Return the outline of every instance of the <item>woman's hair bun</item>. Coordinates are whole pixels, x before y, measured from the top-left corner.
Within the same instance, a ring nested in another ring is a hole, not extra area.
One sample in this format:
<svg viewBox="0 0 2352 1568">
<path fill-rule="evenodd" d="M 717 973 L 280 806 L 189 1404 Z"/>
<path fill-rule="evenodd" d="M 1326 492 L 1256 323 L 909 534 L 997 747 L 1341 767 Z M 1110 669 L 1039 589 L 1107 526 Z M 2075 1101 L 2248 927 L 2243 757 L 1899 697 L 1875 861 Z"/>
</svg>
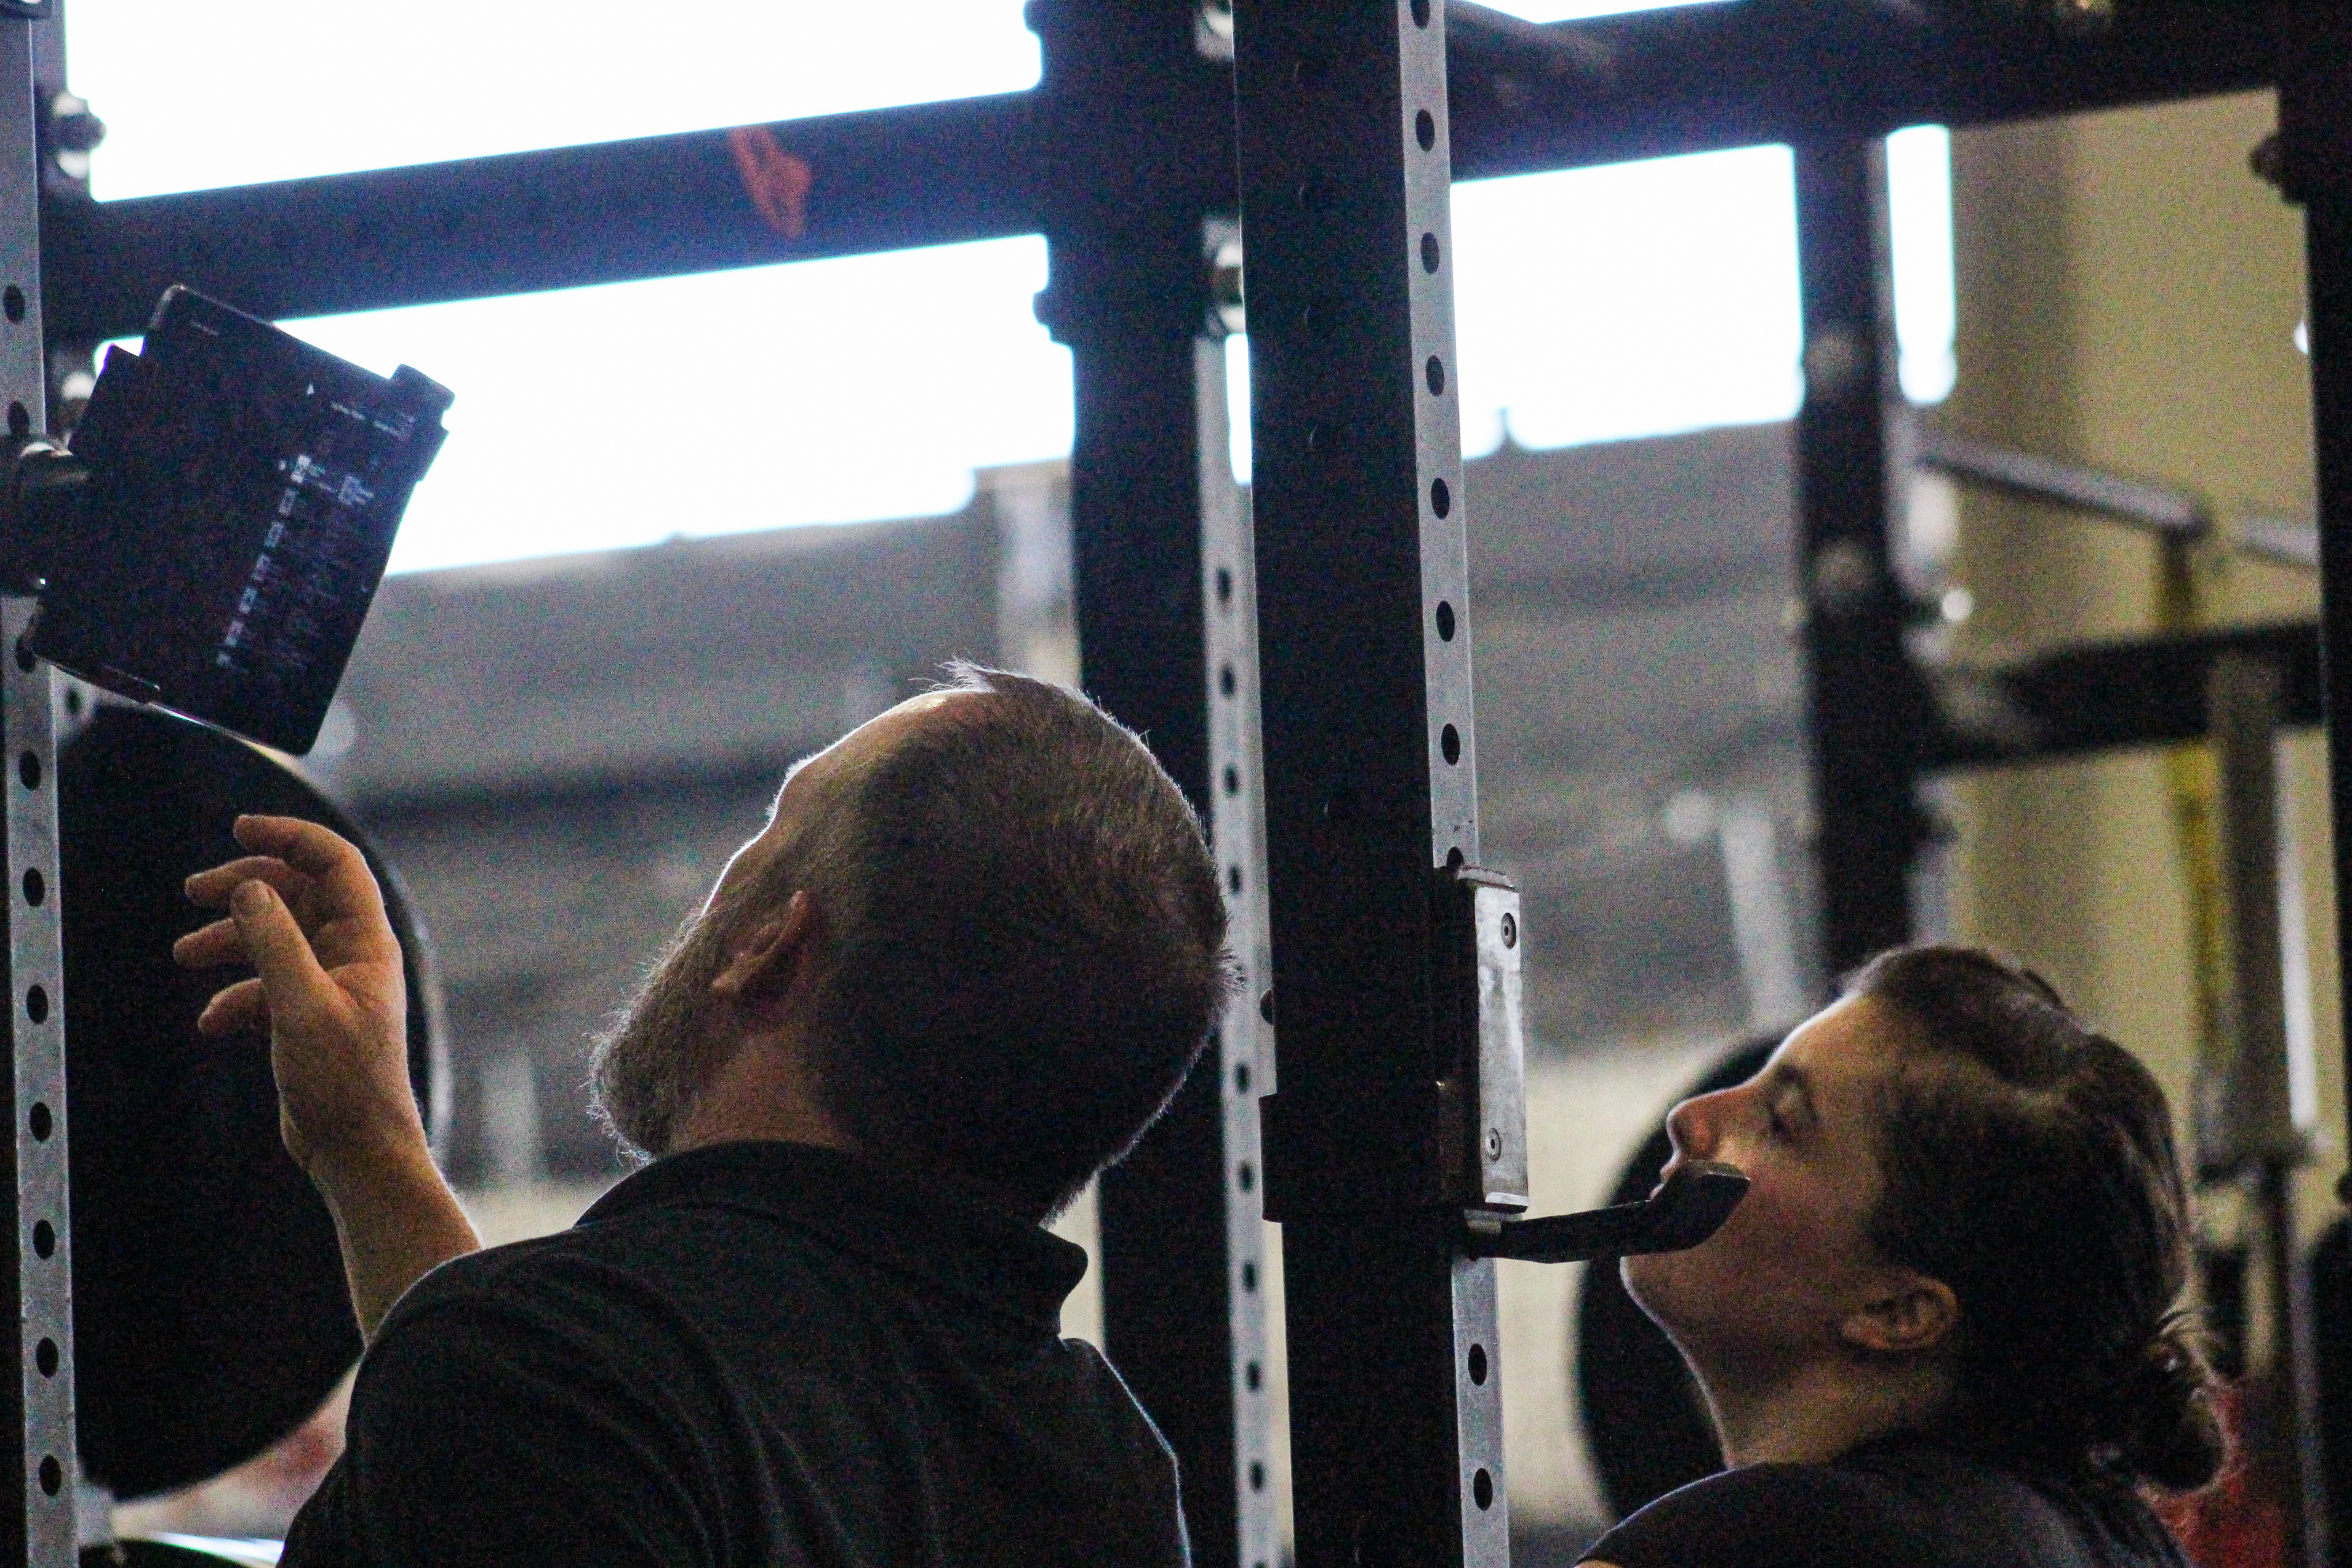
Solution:
<svg viewBox="0 0 2352 1568">
<path fill-rule="evenodd" d="M 2108 1433 L 2101 1434 L 2111 1446 L 2116 1469 L 2174 1492 L 2193 1489 L 2211 1480 L 2225 1461 L 2227 1442 L 2212 1397 L 2214 1379 L 2194 1328 L 2178 1313 L 2167 1319 L 2115 1384 Z"/>
</svg>

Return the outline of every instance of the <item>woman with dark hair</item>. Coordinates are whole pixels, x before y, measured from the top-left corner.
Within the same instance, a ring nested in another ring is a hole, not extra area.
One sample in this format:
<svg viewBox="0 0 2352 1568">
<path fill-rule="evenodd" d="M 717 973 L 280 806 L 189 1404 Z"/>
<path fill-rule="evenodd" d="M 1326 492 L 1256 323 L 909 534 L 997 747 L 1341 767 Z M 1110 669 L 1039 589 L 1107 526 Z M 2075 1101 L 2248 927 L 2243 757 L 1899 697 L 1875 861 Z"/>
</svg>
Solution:
<svg viewBox="0 0 2352 1568">
<path fill-rule="evenodd" d="M 2141 1494 L 2202 1486 L 2223 1458 L 2206 1365 L 2178 1304 L 2189 1269 L 2187 1203 L 2165 1098 L 2145 1067 L 2075 1018 L 2041 978 L 1976 950 L 1924 946 L 1885 953 L 1853 976 L 1838 1002 L 1795 1030 L 1753 1080 L 1679 1104 L 1668 1118 L 1675 1158 L 1725 1160 L 1750 1175 L 1750 1192 L 1716 1237 L 1691 1251 L 1626 1259 L 1627 1289 L 1682 1350 L 1706 1395 L 1729 1469 L 1657 1500 L 1597 1542 L 1588 1562 L 1626 1568 L 1745 1568 L 1861 1563 L 1984 1568 L 2178 1568 L 2185 1562 Z"/>
</svg>

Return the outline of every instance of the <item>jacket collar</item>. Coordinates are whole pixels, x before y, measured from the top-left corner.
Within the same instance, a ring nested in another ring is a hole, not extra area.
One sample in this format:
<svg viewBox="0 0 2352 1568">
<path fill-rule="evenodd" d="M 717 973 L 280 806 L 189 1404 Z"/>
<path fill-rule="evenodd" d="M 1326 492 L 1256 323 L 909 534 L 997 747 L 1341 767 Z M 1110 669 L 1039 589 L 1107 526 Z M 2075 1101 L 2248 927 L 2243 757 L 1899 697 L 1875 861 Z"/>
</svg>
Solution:
<svg viewBox="0 0 2352 1568">
<path fill-rule="evenodd" d="M 1086 1250 L 1044 1229 L 840 1151 L 783 1142 L 741 1142 L 714 1145 L 665 1157 L 624 1178 L 580 1218 L 583 1227 L 656 1210 L 717 1206 L 760 1214 L 824 1237 L 893 1269 L 933 1280 L 956 1295 L 1056 1331 L 1061 1304 L 1086 1273 Z"/>
</svg>

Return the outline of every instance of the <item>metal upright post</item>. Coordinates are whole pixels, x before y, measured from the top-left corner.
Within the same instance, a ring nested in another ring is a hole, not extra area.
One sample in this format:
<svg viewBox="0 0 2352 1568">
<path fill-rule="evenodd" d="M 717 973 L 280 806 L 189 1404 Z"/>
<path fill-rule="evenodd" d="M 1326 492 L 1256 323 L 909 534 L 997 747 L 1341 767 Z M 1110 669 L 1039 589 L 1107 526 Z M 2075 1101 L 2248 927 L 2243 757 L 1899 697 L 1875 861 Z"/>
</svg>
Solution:
<svg viewBox="0 0 2352 1568">
<path fill-rule="evenodd" d="M 1147 1367 L 1157 1388 L 1171 1391 L 1180 1377 L 1192 1386 L 1183 1406 L 1201 1431 L 1192 1440 L 1195 1454 L 1214 1453 L 1215 1439 L 1229 1434 L 1228 1471 L 1208 1473 L 1187 1497 L 1196 1562 L 1271 1568 L 1277 1548 L 1271 1481 L 1258 1097 L 1272 1089 L 1273 1029 L 1258 1000 L 1271 975 L 1267 927 L 1254 559 L 1247 513 L 1231 469 L 1223 342 L 1203 335 L 1193 343 L 1201 505 L 1200 563 L 1211 805 L 1207 818 L 1225 887 L 1239 983 L 1207 1057 L 1171 1110 L 1171 1122 L 1106 1181 L 1105 1204 L 1106 1336 L 1122 1368 Z M 1161 1249 L 1166 1237 L 1183 1227 L 1213 1225 L 1222 1215 L 1224 1231 L 1172 1258 Z M 1152 1207 L 1174 1200 L 1190 1203 L 1184 1217 Z M 1203 1265 L 1222 1252 L 1216 1273 Z"/>
<path fill-rule="evenodd" d="M 2283 681 L 2277 665 L 2250 654 L 2231 651 L 2215 661 L 2209 678 L 2209 731 L 2218 778 L 2215 805 L 2223 963 L 2216 1027 L 2200 1053 L 2192 1085 L 2196 1165 L 2204 1183 L 2242 1182 L 2251 1199 L 2268 1319 L 2267 1363 L 2252 1383 L 2246 1463 L 2281 1490 L 2287 1560 L 2302 1568 L 2326 1568 L 2329 1546 L 2311 1282 L 2298 1232 L 2293 1176 L 2309 1157 L 2307 1132 L 2295 1121 L 2282 927 L 2277 761 Z"/>
<path fill-rule="evenodd" d="M 2339 984 L 2352 1000 L 2352 14 L 2331 0 L 2298 0 L 2285 13 L 2278 139 L 2256 153 L 2256 167 L 2305 210 L 2307 243 L 2307 322 L 2318 491 L 2317 537 L 2321 583 L 2321 677 L 2333 821 Z M 2305 1560 L 2318 1566 L 2347 1552 L 2347 1542 L 2331 1539 L 2325 1489 L 2329 1466 L 2310 1437 L 2320 1423 L 2309 1418 L 2299 1454 Z M 2307 1279 L 2288 1248 L 2280 1248 L 2291 1259 L 2286 1280 L 2298 1415 L 2308 1416 L 2320 1360 L 2305 1307 Z M 2352 1204 L 2352 1173 L 2339 1182 L 2338 1198 Z M 2284 1201 L 2285 1182 L 2274 1174 L 2270 1182 Z M 2273 1218 L 2283 1226 L 2285 1204 L 2279 1202 Z"/>
<path fill-rule="evenodd" d="M 1475 866 L 1478 844 L 1463 493 L 1454 335 L 1444 0 L 1244 0 L 1236 8 L 1238 128 L 1253 363 L 1255 491 L 1275 986 L 1282 1085 L 1265 1107 L 1268 1212 L 1283 1225 L 1297 1560 L 1302 1568 L 1504 1563 L 1507 1559 L 1493 1264 L 1456 1250 L 1465 1209 L 1507 1205 L 1462 1150 L 1487 1148 L 1494 1171 L 1524 1171 L 1523 1118 L 1515 1103 L 1489 1113 L 1448 987 L 1450 869 Z"/>
<path fill-rule="evenodd" d="M 1076 595 L 1084 685 L 1116 715 L 1140 730 L 1210 826 L 1232 913 L 1231 942 L 1248 981 L 1202 1063 L 1137 1150 L 1101 1179 L 1098 1205 L 1106 1350 L 1178 1453 L 1193 1558 L 1206 1568 L 1266 1568 L 1275 1560 L 1255 1102 L 1267 1055 L 1254 997 L 1264 983 L 1263 864 L 1259 838 L 1255 637 L 1246 526 L 1229 462 L 1223 332 L 1214 288 L 1221 259 L 1232 272 L 1230 42 L 1221 10 L 1189 0 L 1110 7 L 1055 0 L 1032 8 L 1045 47 L 1045 110 L 1068 177 L 1049 216 L 1053 277 L 1039 312 L 1073 352 L 1076 411 L 1072 471 Z"/>
<path fill-rule="evenodd" d="M 2300 0 L 2288 10 L 2283 52 L 2279 137 L 2256 163 L 2305 209 L 2307 238 L 2307 323 L 2317 473 L 2323 691 L 2330 769 L 2339 976 L 2352 1000 L 2352 14 L 2328 0 Z M 2347 1175 L 2338 1195 L 2352 1204 L 2352 1175 Z"/>
<path fill-rule="evenodd" d="M 31 602 L 0 599 L 0 741 L 5 750 L 5 883 L 11 1065 L 5 1099 L 13 1135 L 0 1142 L 11 1156 L 14 1217 L 5 1341 L 15 1370 L 6 1379 L 14 1453 L 5 1481 L 9 1560 L 47 1568 L 64 1568 L 75 1561 L 77 1461 L 73 1415 L 61 947 L 58 918 L 57 824 L 50 671 L 22 650 Z M 36 28 L 54 26 L 47 5 L 16 1 L 0 5 L 0 388 L 11 439 L 46 429 L 46 374 L 41 329 Z"/>
<path fill-rule="evenodd" d="M 1796 425 L 1801 566 L 1810 695 L 1819 889 L 1824 958 L 1833 975 L 1911 936 L 1909 874 L 1927 833 L 1916 794 L 1923 752 L 1921 688 L 1904 645 L 1904 597 L 1890 558 L 1899 465 L 1893 461 L 1890 409 L 1896 400 L 1884 142 L 1843 139 L 1799 145 L 1795 157 L 1804 347 L 1804 400 Z"/>
</svg>

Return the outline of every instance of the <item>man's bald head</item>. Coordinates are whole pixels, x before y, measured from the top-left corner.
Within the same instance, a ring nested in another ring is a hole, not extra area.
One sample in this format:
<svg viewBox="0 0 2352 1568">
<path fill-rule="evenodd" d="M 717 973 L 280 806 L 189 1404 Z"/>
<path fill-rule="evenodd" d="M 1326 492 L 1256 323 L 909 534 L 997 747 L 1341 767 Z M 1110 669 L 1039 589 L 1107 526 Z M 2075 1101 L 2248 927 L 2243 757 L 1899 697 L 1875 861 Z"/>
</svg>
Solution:
<svg viewBox="0 0 2352 1568">
<path fill-rule="evenodd" d="M 1138 739 L 1085 700 L 1026 678 L 959 665 L 949 686 L 896 709 L 794 770 L 770 829 L 740 853 L 671 963 L 755 920 L 806 892 L 819 910 L 824 960 L 808 1032 L 817 1094 L 842 1126 L 869 1152 L 961 1179 L 1041 1215 L 1058 1206 L 1132 1142 L 1171 1094 L 1200 1049 L 1228 983 L 1223 902 L 1196 816 Z M 633 1131 L 620 1117 L 600 1064 L 599 1096 L 622 1134 L 655 1152 L 635 1132 L 667 1132 L 682 1106 Z"/>
</svg>

